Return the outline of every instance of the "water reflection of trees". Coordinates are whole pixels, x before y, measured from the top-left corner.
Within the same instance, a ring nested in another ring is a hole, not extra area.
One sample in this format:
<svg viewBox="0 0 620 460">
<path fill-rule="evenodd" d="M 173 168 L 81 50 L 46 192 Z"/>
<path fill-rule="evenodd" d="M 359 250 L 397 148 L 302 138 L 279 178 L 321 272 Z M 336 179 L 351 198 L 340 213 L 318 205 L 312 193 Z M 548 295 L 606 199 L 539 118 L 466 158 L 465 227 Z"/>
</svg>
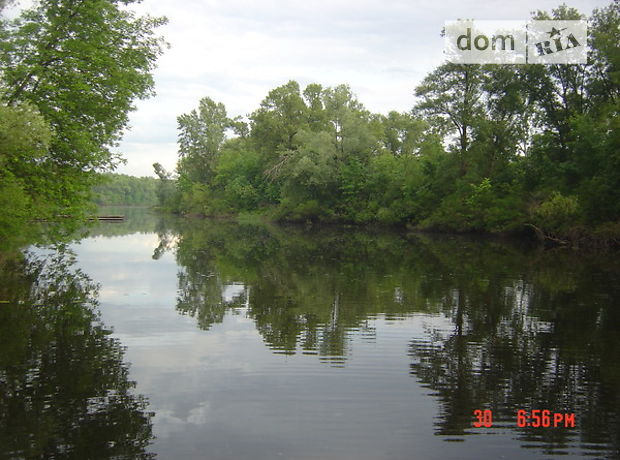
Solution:
<svg viewBox="0 0 620 460">
<path fill-rule="evenodd" d="M 110 332 L 99 322 L 97 314 L 97 286 L 81 271 L 75 269 L 72 255 L 63 249 L 44 254 L 0 257 L 0 385 L 0 457 L 23 458 L 152 458 L 145 450 L 152 437 L 152 414 L 146 411 L 147 403 L 145 399 L 132 393 L 135 383 L 128 380 L 128 367 L 123 361 L 123 350 L 118 341 L 109 337 Z"/>
<path fill-rule="evenodd" d="M 388 234 L 372 234 L 342 230 L 317 231 L 311 236 L 299 229 L 240 226 L 220 223 L 214 226 L 205 221 L 201 226 L 191 225 L 182 231 L 177 249 L 177 257 L 180 264 L 178 310 L 197 318 L 200 327 L 208 329 L 215 323 L 221 322 L 227 310 L 246 309 L 246 314 L 254 320 L 257 328 L 269 346 L 281 353 L 315 353 L 325 358 L 342 358 L 346 356 L 348 339 L 352 331 L 367 329 L 367 319 L 379 313 L 399 317 L 409 312 L 426 308 L 414 306 L 419 296 L 419 281 L 410 275 L 403 258 L 394 258 L 403 250 L 403 242 Z M 238 281 L 247 287 L 236 298 L 225 300 L 222 294 L 226 287 Z"/>
<path fill-rule="evenodd" d="M 434 242 L 433 251 L 449 275 L 445 280 L 444 292 L 438 304 L 453 324 L 452 330 L 428 330 L 426 337 L 413 339 L 410 345 L 411 372 L 440 399 L 441 414 L 436 424 L 437 434 L 458 435 L 471 431 L 473 409 L 492 409 L 496 423 L 516 429 L 516 410 L 548 409 L 553 412 L 576 413 L 578 430 L 525 428 L 519 430 L 519 440 L 542 446 L 547 454 L 563 452 L 569 445 L 578 443 L 585 452 L 601 449 L 618 454 L 620 435 L 620 400 L 619 396 L 620 316 L 616 299 L 620 298 L 619 267 L 614 258 L 562 252 L 530 253 L 517 265 L 507 257 L 497 256 L 494 261 L 471 254 L 466 267 L 460 262 L 464 259 L 449 245 Z M 493 268 L 506 267 L 499 271 Z"/>
<path fill-rule="evenodd" d="M 368 326 L 368 319 L 381 315 L 392 318 L 401 318 L 414 313 L 441 313 L 446 284 L 451 275 L 438 255 L 433 252 L 432 242 L 392 232 L 379 231 L 373 232 L 344 228 L 315 229 L 311 232 L 298 227 L 273 227 L 199 221 L 186 223 L 179 236 L 177 256 L 180 265 L 178 311 L 197 317 L 200 327 L 207 330 L 215 323 L 221 322 L 228 310 L 243 311 L 253 319 L 268 345 L 281 352 L 313 352 L 323 356 L 343 356 L 347 354 L 348 339 L 353 331 L 366 331 L 367 335 L 375 333 Z M 483 249 L 486 258 L 498 264 L 496 277 L 506 276 L 501 265 L 507 261 L 514 265 L 526 260 L 517 248 L 494 243 L 462 245 L 463 239 L 455 242 L 467 264 L 467 250 L 474 254 Z M 232 283 L 241 283 L 245 288 L 234 298 L 226 300 L 222 294 Z M 481 274 L 472 280 L 483 284 L 489 281 Z M 454 258 L 455 252 L 451 249 L 445 256 Z M 502 260 L 495 256 L 507 252 Z M 473 265 L 469 276 L 478 269 Z M 499 294 L 486 292 L 486 297 Z"/>
<path fill-rule="evenodd" d="M 496 241 L 480 241 L 464 238 L 432 237 L 337 229 L 305 230 L 295 227 L 279 228 L 201 221 L 199 225 L 188 223 L 179 236 L 176 255 L 180 266 L 178 311 L 195 317 L 204 330 L 223 320 L 227 311 L 243 312 L 255 321 L 256 327 L 271 348 L 280 353 L 313 353 L 341 364 L 349 351 L 351 335 L 367 328 L 370 335 L 375 332 L 367 326 L 368 320 L 382 315 L 399 319 L 418 312 L 449 319 L 452 328 L 429 328 L 426 335 L 410 341 L 411 373 L 440 400 L 440 413 L 436 426 L 437 434 L 452 436 L 471 432 L 473 409 L 492 408 L 497 424 L 516 430 L 516 411 L 537 409 L 576 413 L 578 430 L 528 428 L 517 430 L 523 442 L 543 445 L 548 453 L 559 452 L 571 443 L 581 443 L 583 450 L 604 448 L 619 450 L 620 383 L 620 311 L 616 305 L 620 294 L 620 265 L 613 257 L 587 256 L 566 251 L 539 251 Z M 231 286 L 240 286 L 235 295 L 227 297 L 222 294 Z"/>
</svg>

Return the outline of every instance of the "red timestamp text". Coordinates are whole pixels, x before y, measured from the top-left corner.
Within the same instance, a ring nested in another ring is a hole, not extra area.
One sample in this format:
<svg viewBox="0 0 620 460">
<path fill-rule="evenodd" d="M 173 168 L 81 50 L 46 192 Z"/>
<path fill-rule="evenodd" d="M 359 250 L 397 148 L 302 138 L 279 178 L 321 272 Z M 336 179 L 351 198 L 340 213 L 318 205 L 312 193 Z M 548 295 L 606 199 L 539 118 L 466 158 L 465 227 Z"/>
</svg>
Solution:
<svg viewBox="0 0 620 460">
<path fill-rule="evenodd" d="M 492 426 L 493 419 L 492 415 L 492 411 L 487 409 L 483 411 L 479 409 L 474 410 L 474 416 L 478 419 L 472 423 L 475 428 L 484 427 L 488 428 Z"/>
<path fill-rule="evenodd" d="M 545 428 L 550 427 L 558 428 L 556 427 L 573 428 L 576 426 L 576 418 L 574 413 L 556 413 L 549 410 L 541 410 L 535 409 L 530 412 L 523 410 L 517 410 L 517 427 L 543 427 Z"/>
<path fill-rule="evenodd" d="M 574 428 L 576 425 L 576 417 L 574 413 L 553 412 L 549 410 L 544 410 L 536 409 L 531 411 L 522 410 L 518 410 L 516 416 L 516 426 L 522 428 L 526 427 L 543 428 Z M 472 425 L 477 428 L 483 427 L 488 428 L 493 427 L 493 414 L 491 410 L 487 409 L 483 410 L 477 408 L 472 414 L 476 417 Z"/>
</svg>

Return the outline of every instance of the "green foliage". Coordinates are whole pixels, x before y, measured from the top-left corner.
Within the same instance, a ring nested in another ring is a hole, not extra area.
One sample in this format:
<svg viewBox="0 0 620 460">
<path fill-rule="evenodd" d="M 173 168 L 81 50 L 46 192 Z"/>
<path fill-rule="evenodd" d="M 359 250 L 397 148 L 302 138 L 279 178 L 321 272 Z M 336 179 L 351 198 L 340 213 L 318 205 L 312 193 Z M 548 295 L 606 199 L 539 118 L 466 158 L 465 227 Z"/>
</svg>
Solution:
<svg viewBox="0 0 620 460">
<path fill-rule="evenodd" d="M 153 82 L 151 72 L 164 44 L 154 33 L 155 28 L 165 23 L 164 18 L 139 17 L 127 6 L 136 0 L 90 0 L 75 2 L 52 0 L 40 0 L 13 20 L 6 20 L 1 23 L 0 60 L 0 175 L 3 198 L 0 218 L 5 229 L 17 218 L 28 217 L 48 218 L 59 215 L 80 216 L 90 201 L 91 188 L 98 180 L 98 171 L 112 170 L 122 159 L 110 149 L 117 145 L 128 122 L 128 112 L 133 109 L 133 100 L 152 95 Z"/>
<path fill-rule="evenodd" d="M 24 163 L 42 159 L 47 152 L 52 136 L 52 131 L 40 113 L 31 104 L 26 103 L 15 106 L 0 105 L 0 166 L 2 170 L 18 168 Z"/>
<path fill-rule="evenodd" d="M 0 184 L 0 209 L 4 214 L 2 218 L 3 225 L 0 228 L 0 239 L 4 240 L 9 238 L 19 230 L 23 223 L 31 214 L 31 200 L 21 183 L 13 176 L 5 172 L 2 176 L 2 181 Z"/>
<path fill-rule="evenodd" d="M 176 185 L 172 179 L 172 174 L 166 171 L 160 163 L 154 163 L 153 166 L 155 174 L 157 175 L 159 179 L 156 192 L 158 206 L 161 208 L 171 210 L 178 210 L 181 191 L 186 189 L 188 185 L 183 185 L 180 180 Z"/>
<path fill-rule="evenodd" d="M 186 177 L 190 182 L 210 182 L 213 178 L 217 157 L 225 138 L 225 130 L 231 123 L 226 114 L 226 110 L 223 104 L 214 102 L 211 98 L 206 97 L 200 100 L 198 111 L 194 110 L 177 118 L 179 131 L 179 163 L 177 168 L 179 175 Z"/>
<path fill-rule="evenodd" d="M 221 104 L 215 149 L 201 142 L 201 134 L 182 127 L 180 151 L 178 190 L 183 198 L 178 211 L 202 209 L 204 214 L 263 211 L 280 220 L 330 220 L 363 223 L 375 222 L 454 231 L 502 232 L 521 229 L 527 224 L 538 226 L 542 234 L 559 234 L 570 230 L 571 222 L 594 226 L 620 220 L 620 102 L 620 9 L 618 1 L 594 12 L 591 22 L 592 65 L 479 65 L 445 64 L 432 71 L 414 91 L 419 101 L 410 113 L 373 114 L 366 110 L 346 84 L 328 88 L 314 82 L 302 90 L 295 80 L 272 90 L 251 115 L 249 127 L 239 118 L 229 124 L 237 137 L 225 139 L 225 111 Z M 202 158 L 191 168 L 193 172 L 206 168 L 213 173 L 199 177 L 185 173 L 188 144 L 199 146 L 195 158 Z M 573 19 L 582 17 L 576 10 L 562 6 L 550 13 L 536 12 L 534 18 Z"/>
<path fill-rule="evenodd" d="M 426 219 L 421 224 L 424 228 L 428 228 L 461 232 L 482 231 L 497 232 L 511 230 L 516 226 L 523 224 L 523 207 L 518 189 L 506 185 L 502 186 L 495 186 L 489 178 L 484 178 L 479 184 L 471 184 L 461 181 L 454 192 L 445 197 L 437 209 Z"/>
<path fill-rule="evenodd" d="M 157 202 L 157 194 L 158 180 L 150 177 L 137 177 L 121 174 L 106 173 L 102 175 L 101 183 L 93 187 L 93 201 L 98 205 L 122 205 L 145 206 L 154 206 Z"/>
<path fill-rule="evenodd" d="M 382 134 L 386 148 L 394 155 L 408 155 L 420 153 L 416 150 L 420 147 L 420 143 L 427 128 L 427 123 L 409 113 L 400 113 L 392 110 L 387 117 L 380 116 L 383 130 Z"/>
<path fill-rule="evenodd" d="M 576 225 L 579 214 L 579 205 L 576 197 L 572 196 L 565 196 L 556 191 L 551 194 L 548 198 L 538 205 L 533 207 L 531 212 L 534 223 L 539 226 L 553 233 L 562 235 L 567 233 L 570 229 Z"/>
<path fill-rule="evenodd" d="M 29 104 L 22 104 L 12 107 L 0 104 L 0 210 L 1 216 L 0 237 L 6 238 L 15 233 L 25 220 L 35 215 L 42 217 L 50 214 L 47 204 L 52 199 L 48 173 L 40 164 L 48 154 L 48 149 L 52 135 L 52 131 L 41 115 Z"/>
<path fill-rule="evenodd" d="M 279 220 L 284 220 L 292 222 L 329 221 L 333 216 L 329 209 L 324 206 L 317 199 L 310 199 L 301 201 L 297 200 L 294 201 L 289 198 L 285 198 L 279 207 L 274 217 Z"/>
<path fill-rule="evenodd" d="M 424 117 L 443 135 L 454 136 L 456 141 L 451 144 L 450 149 L 458 158 L 460 174 L 465 174 L 467 167 L 467 156 L 471 142 L 472 133 L 478 120 L 483 117 L 484 111 L 482 99 L 483 68 L 478 65 L 468 65 L 448 63 L 439 67 L 425 78 L 423 82 L 416 88 L 415 95 L 421 99 L 415 108 L 417 113 Z"/>
<path fill-rule="evenodd" d="M 166 23 L 163 18 L 138 17 L 123 5 L 134 1 L 118 1 L 91 0 L 84 2 L 63 2 L 47 0 L 40 2 L 9 24 L 6 31 L 6 38 L 1 47 L 2 79 L 6 89 L 4 99 L 11 103 L 26 100 L 34 104 L 57 132 L 51 144 L 52 153 L 68 166 L 110 167 L 117 159 L 108 149 L 118 141 L 122 130 L 126 127 L 133 100 L 151 95 L 153 82 L 150 72 L 157 57 L 161 54 L 162 41 L 154 35 L 154 28 Z"/>
<path fill-rule="evenodd" d="M 229 208 L 234 211 L 257 209 L 261 196 L 260 190 L 262 184 L 261 180 L 260 159 L 257 153 L 250 150 L 245 150 L 245 144 L 231 140 L 224 148 L 217 166 L 217 173 L 213 184 L 223 190 L 223 199 Z"/>
<path fill-rule="evenodd" d="M 299 84 L 293 80 L 286 84 L 271 91 L 261 103 L 260 107 L 251 116 L 251 136 L 254 141 L 259 152 L 269 161 L 277 157 L 278 152 L 292 148 L 295 134 L 304 127 L 307 119 L 307 107 L 300 92 Z"/>
</svg>

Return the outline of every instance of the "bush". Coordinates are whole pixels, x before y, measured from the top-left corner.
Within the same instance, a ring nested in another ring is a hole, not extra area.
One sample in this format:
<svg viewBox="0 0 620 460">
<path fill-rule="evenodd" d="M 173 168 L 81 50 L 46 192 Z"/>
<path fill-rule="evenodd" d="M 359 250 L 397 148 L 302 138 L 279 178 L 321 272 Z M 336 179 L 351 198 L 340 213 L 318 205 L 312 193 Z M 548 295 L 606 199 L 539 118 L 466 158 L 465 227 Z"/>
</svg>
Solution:
<svg viewBox="0 0 620 460">
<path fill-rule="evenodd" d="M 494 186 L 489 179 L 485 178 L 478 184 L 460 184 L 455 192 L 444 198 L 430 216 L 422 221 L 421 227 L 427 229 L 447 230 L 461 232 L 477 231 L 496 232 L 511 230 L 523 222 L 522 202 L 516 190 L 507 185 Z"/>
<path fill-rule="evenodd" d="M 555 191 L 544 201 L 537 206 L 533 207 L 531 214 L 533 222 L 544 231 L 555 234 L 563 235 L 569 233 L 571 229 L 576 227 L 580 215 L 578 202 L 576 197 L 572 196 L 564 196 L 559 192 Z"/>
<path fill-rule="evenodd" d="M 333 214 L 316 200 L 303 201 L 299 203 L 295 203 L 289 199 L 284 199 L 273 217 L 277 220 L 289 221 L 293 222 L 300 221 L 329 220 L 333 219 Z"/>
</svg>

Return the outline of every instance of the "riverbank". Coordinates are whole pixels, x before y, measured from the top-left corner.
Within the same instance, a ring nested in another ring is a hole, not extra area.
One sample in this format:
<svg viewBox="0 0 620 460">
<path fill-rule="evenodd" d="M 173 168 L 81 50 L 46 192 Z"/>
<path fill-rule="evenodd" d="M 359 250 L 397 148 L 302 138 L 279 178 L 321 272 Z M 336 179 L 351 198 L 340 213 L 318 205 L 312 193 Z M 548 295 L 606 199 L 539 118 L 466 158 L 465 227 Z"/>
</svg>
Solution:
<svg viewBox="0 0 620 460">
<path fill-rule="evenodd" d="M 446 226 L 428 226 L 405 222 L 389 223 L 374 221 L 360 222 L 342 218 L 325 218 L 325 216 L 306 216 L 302 218 L 284 218 L 272 209 L 251 212 L 231 213 L 222 213 L 215 215 L 209 215 L 198 213 L 179 214 L 170 212 L 160 208 L 152 208 L 155 212 L 189 218 L 198 218 L 235 221 L 244 224 L 276 224 L 304 226 L 308 227 L 327 226 L 345 226 L 358 228 L 379 229 L 395 229 L 424 234 L 489 236 L 515 238 L 534 243 L 544 247 L 565 247 L 573 249 L 614 250 L 620 249 L 620 223 L 604 223 L 591 228 L 581 225 L 576 225 L 561 232 L 550 232 L 530 223 L 524 223 L 514 226 L 508 230 L 495 231 L 477 230 L 460 230 Z"/>
</svg>

